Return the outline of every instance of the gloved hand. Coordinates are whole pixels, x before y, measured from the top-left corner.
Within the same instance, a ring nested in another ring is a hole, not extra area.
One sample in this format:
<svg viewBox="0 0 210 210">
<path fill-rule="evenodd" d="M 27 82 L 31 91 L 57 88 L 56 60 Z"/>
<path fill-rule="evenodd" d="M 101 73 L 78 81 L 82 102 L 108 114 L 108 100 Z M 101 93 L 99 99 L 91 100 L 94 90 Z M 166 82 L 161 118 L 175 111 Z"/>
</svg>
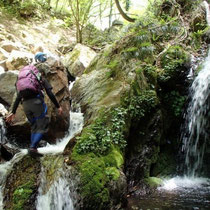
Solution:
<svg viewBox="0 0 210 210">
<path fill-rule="evenodd" d="M 15 114 L 11 113 L 10 114 L 6 116 L 5 121 L 10 124 L 12 124 L 14 120 L 15 116 Z"/>
</svg>

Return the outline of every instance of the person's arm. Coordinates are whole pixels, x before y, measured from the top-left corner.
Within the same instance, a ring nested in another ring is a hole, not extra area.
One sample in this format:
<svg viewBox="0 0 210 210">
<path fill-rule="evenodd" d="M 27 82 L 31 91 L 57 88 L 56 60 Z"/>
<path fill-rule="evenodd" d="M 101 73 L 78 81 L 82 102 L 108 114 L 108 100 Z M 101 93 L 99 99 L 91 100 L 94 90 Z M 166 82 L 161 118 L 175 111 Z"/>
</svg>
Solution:
<svg viewBox="0 0 210 210">
<path fill-rule="evenodd" d="M 45 78 L 44 80 L 43 78 L 43 85 L 48 96 L 53 103 L 58 109 L 59 114 L 63 113 L 62 112 L 62 108 L 59 104 L 55 96 L 52 91 L 52 87 Z"/>
<path fill-rule="evenodd" d="M 12 123 L 15 117 L 15 114 L 19 104 L 22 98 L 19 93 L 18 93 L 16 97 L 15 101 L 13 105 L 12 112 L 7 116 L 6 117 L 6 122 L 8 123 Z"/>
<path fill-rule="evenodd" d="M 16 98 L 14 104 L 13 103 L 12 113 L 15 114 L 19 104 L 22 98 L 19 93 L 18 93 Z"/>
<path fill-rule="evenodd" d="M 57 108 L 61 107 L 60 106 L 59 103 L 58 103 L 56 98 L 54 94 L 53 94 L 51 89 L 47 88 L 49 89 L 45 89 L 48 96 L 53 103 L 56 107 Z"/>
</svg>

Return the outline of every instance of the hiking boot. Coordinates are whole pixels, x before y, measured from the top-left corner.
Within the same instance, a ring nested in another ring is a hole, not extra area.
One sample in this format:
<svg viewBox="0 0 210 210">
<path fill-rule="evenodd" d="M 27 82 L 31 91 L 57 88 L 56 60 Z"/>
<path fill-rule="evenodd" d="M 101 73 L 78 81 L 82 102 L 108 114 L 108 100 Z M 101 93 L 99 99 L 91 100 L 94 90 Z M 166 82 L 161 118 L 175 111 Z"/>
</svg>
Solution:
<svg viewBox="0 0 210 210">
<path fill-rule="evenodd" d="M 29 151 L 29 153 L 38 153 L 38 152 L 37 148 L 30 148 Z"/>
<path fill-rule="evenodd" d="M 43 155 L 39 153 L 37 149 L 38 148 L 30 148 L 28 151 L 30 156 L 35 157 L 40 157 Z"/>
</svg>

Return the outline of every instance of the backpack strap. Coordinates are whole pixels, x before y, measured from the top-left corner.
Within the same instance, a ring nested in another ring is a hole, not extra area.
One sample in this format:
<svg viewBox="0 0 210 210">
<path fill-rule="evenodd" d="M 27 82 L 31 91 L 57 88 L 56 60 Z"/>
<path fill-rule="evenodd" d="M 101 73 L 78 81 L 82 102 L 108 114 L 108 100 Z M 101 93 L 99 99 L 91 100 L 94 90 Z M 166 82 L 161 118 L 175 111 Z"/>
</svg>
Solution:
<svg viewBox="0 0 210 210">
<path fill-rule="evenodd" d="M 37 76 L 31 69 L 30 72 L 31 73 L 34 75 L 38 82 L 42 90 L 43 86 L 41 82 L 40 83 L 40 78 L 39 80 Z"/>
</svg>

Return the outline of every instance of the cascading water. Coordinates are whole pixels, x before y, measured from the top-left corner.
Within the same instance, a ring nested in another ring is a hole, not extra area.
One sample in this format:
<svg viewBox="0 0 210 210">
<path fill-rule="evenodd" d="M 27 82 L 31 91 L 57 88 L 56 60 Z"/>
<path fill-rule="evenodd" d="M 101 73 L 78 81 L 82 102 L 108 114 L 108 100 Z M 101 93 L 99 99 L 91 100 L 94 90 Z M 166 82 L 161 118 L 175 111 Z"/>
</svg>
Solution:
<svg viewBox="0 0 210 210">
<path fill-rule="evenodd" d="M 4 121 L 2 117 L 0 117 L 0 144 L 5 143 L 5 137 L 6 139 L 5 135 L 6 131 L 5 130 Z M 0 106 L 0 115 L 5 116 L 7 114 L 7 110 L 5 108 L 1 103 Z"/>
<path fill-rule="evenodd" d="M 185 152 L 185 174 L 188 176 L 194 177 L 199 175 L 202 168 L 203 158 L 206 146 L 206 143 L 209 137 L 209 119 L 210 115 L 209 110 L 210 100 L 209 96 L 210 82 L 210 73 L 209 69 L 210 61 L 210 49 L 208 55 L 203 64 L 203 68 L 195 79 L 190 89 L 190 93 L 191 101 L 189 104 L 187 111 L 185 115 L 185 124 L 187 125 L 184 131 L 181 136 L 183 142 L 182 151 Z M 205 0 L 203 3 L 206 9 L 206 20 L 209 26 L 210 24 L 210 18 L 209 5 Z"/>
<path fill-rule="evenodd" d="M 37 210 L 72 210 L 74 209 L 73 205 L 73 201 L 71 197 L 71 194 L 70 189 L 71 185 L 67 179 L 66 174 L 68 174 L 63 167 L 57 169 L 56 173 L 58 173 L 53 177 L 57 177 L 56 178 L 52 184 L 50 184 L 50 180 L 47 180 L 46 176 L 46 172 L 44 166 L 42 168 L 41 177 L 41 183 L 39 189 L 39 194 L 37 200 L 37 204 L 36 206 Z M 70 115 L 70 126 L 68 134 L 64 139 L 60 141 L 55 145 L 48 145 L 45 147 L 37 149 L 42 153 L 45 154 L 57 154 L 63 152 L 64 149 L 66 145 L 73 136 L 82 129 L 83 125 L 83 114 L 81 113 L 71 112 Z M 51 188 L 47 189 L 47 187 L 49 184 Z"/>
<path fill-rule="evenodd" d="M 73 202 L 71 198 L 71 193 L 69 188 L 70 184 L 67 180 L 65 171 L 62 169 L 58 170 L 57 173 L 56 177 L 58 177 L 58 178 L 51 186 L 48 190 L 49 191 L 45 192 L 48 181 L 45 175 L 46 173 L 44 168 L 42 168 L 41 177 L 42 175 L 41 185 L 39 189 L 39 193 L 37 201 L 36 209 L 39 210 L 43 210 L 41 209 L 48 210 L 63 210 L 65 209 L 72 210 L 74 209 Z"/>
<path fill-rule="evenodd" d="M 187 126 L 186 130 L 182 136 L 183 141 L 183 145 L 182 150 L 186 152 L 185 164 L 186 168 L 186 175 L 194 177 L 195 175 L 199 175 L 200 170 L 202 167 L 203 158 L 206 144 L 207 140 L 209 137 L 209 131 L 208 133 L 209 125 L 209 119 L 210 115 L 209 110 L 210 100 L 209 96 L 210 80 L 210 73 L 209 69 L 210 61 L 210 52 L 204 63 L 203 68 L 195 79 L 190 89 L 190 93 L 192 99 L 187 110 L 186 119 Z"/>
<path fill-rule="evenodd" d="M 202 69 L 194 80 L 190 89 L 191 102 L 190 102 L 186 113 L 184 117 L 185 119 L 185 129 L 181 136 L 181 139 L 183 143 L 182 150 L 185 154 L 185 169 L 184 176 L 179 176 L 168 179 L 164 179 L 161 187 L 156 191 L 150 195 L 140 196 L 142 198 L 132 198 L 129 200 L 131 208 L 127 209 L 194 209 L 199 210 L 210 209 L 210 179 L 199 177 L 201 174 L 203 159 L 206 147 L 206 144 L 209 139 L 210 117 L 210 54 L 210 50 L 202 66 Z M 206 9 L 206 19 L 209 26 L 210 26 L 210 18 L 209 5 L 205 0 L 203 3 Z M 192 78 L 192 70 L 187 78 Z"/>
<path fill-rule="evenodd" d="M 21 150 L 20 152 L 15 154 L 13 158 L 9 161 L 6 162 L 2 164 L 0 164 L 0 210 L 4 209 L 3 208 L 3 192 L 5 184 L 5 179 L 6 181 L 7 174 L 9 174 L 12 169 L 14 164 L 21 160 L 27 153 L 27 150 L 25 149 Z"/>
</svg>

